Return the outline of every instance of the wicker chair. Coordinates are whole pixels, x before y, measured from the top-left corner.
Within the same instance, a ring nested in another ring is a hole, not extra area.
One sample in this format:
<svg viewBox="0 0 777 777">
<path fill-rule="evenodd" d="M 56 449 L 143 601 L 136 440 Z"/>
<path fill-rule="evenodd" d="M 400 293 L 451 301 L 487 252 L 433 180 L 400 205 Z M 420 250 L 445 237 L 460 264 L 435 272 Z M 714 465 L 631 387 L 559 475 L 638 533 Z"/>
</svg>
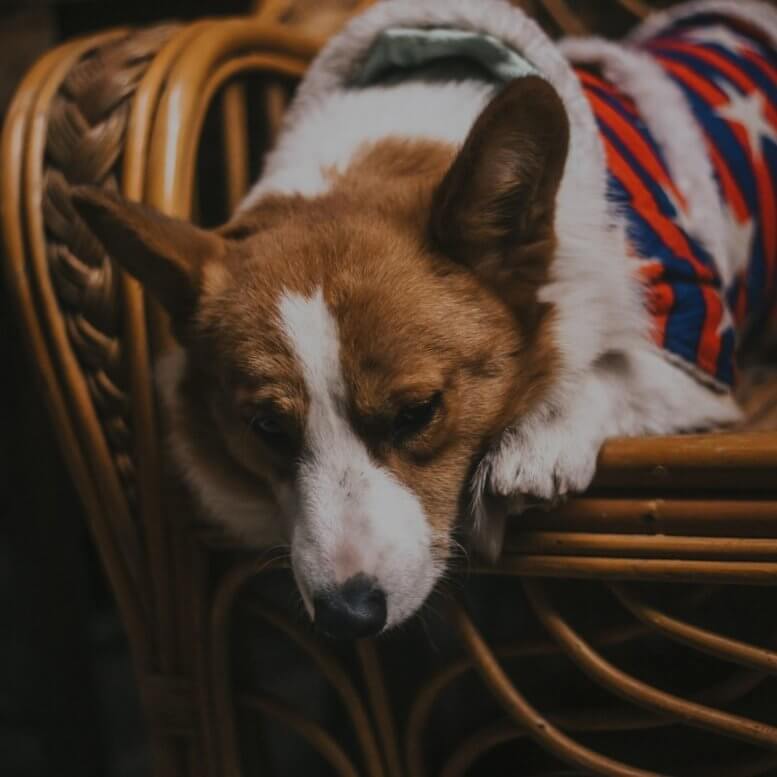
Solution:
<svg viewBox="0 0 777 777">
<path fill-rule="evenodd" d="M 777 662 L 777 609 L 767 603 L 777 576 L 777 434 L 756 432 L 610 442 L 603 451 L 592 491 L 555 512 L 525 515 L 511 525 L 503 558 L 496 567 L 473 566 L 454 577 L 439 628 L 448 630 L 444 648 L 417 648 L 413 661 L 425 670 L 406 688 L 411 671 L 400 660 L 406 634 L 341 650 L 318 640 L 299 618 L 270 607 L 261 595 L 266 578 L 286 575 L 282 558 L 248 557 L 216 531 L 193 520 L 196 511 L 168 469 L 163 447 L 164 423 L 155 399 L 151 365 L 169 338 L 164 317 L 133 280 L 121 275 L 76 219 L 69 201 L 69 186 L 85 182 L 110 187 L 176 216 L 191 217 L 212 191 L 197 189 L 204 158 L 215 159 L 225 191 L 219 200 L 231 208 L 247 188 L 252 158 L 248 131 L 270 143 L 288 96 L 320 45 L 285 3 L 275 1 L 248 18 L 110 31 L 66 43 L 42 57 L 23 80 L 5 123 L 0 161 L 2 224 L 7 278 L 54 426 L 128 632 L 158 776 L 233 777 L 255 774 L 251 728 L 257 722 L 287 729 L 307 742 L 325 767 L 339 775 L 557 774 L 565 763 L 585 775 L 777 775 L 777 706 L 772 703 Z M 342 725 L 333 726 L 242 675 L 236 693 L 236 647 L 258 621 L 307 655 L 307 668 L 334 690 Z M 586 21 L 566 2 L 530 4 L 555 30 L 580 31 Z M 463 602 L 478 585 L 507 604 L 500 610 L 516 627 L 491 623 Z M 612 13 L 643 15 L 645 3 L 622 0 Z M 465 715 L 475 698 L 483 701 L 483 714 Z M 219 141 L 200 148 L 206 133 Z"/>
</svg>

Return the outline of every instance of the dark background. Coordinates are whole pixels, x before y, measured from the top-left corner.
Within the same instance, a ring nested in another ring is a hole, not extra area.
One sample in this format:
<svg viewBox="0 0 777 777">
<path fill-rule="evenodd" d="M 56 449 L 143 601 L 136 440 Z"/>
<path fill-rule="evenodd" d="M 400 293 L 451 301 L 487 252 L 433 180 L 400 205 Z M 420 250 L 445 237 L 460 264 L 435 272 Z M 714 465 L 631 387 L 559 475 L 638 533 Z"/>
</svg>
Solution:
<svg viewBox="0 0 777 777">
<path fill-rule="evenodd" d="M 149 756 L 124 633 L 83 520 L 82 512 L 57 448 L 55 433 L 33 383 L 31 366 L 0 274 L 0 450 L 0 773 L 1 777 L 144 777 L 149 774 Z M 73 36 L 113 26 L 246 12 L 251 0 L 32 0 L 12 2 L 0 0 L 0 121 L 4 115 L 18 81 L 43 51 Z"/>
</svg>

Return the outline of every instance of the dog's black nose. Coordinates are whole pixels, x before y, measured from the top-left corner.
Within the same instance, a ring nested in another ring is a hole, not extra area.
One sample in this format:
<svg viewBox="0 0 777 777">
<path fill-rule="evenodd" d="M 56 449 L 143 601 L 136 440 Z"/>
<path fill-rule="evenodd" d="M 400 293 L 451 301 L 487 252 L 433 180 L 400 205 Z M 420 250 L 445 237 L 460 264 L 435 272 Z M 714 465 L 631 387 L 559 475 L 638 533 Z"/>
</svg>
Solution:
<svg viewBox="0 0 777 777">
<path fill-rule="evenodd" d="M 357 575 L 346 581 L 341 587 L 321 592 L 314 597 L 314 625 L 324 634 L 335 639 L 357 639 L 376 635 L 385 626 L 387 613 L 386 595 L 376 582 L 364 575 Z"/>
</svg>

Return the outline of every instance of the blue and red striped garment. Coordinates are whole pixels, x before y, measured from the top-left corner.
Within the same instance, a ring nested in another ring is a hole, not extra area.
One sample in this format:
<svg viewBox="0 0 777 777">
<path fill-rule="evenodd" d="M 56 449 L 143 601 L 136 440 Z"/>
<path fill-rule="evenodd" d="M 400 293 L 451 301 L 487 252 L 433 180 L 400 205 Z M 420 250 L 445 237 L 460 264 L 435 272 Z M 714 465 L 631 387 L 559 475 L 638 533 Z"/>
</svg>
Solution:
<svg viewBox="0 0 777 777">
<path fill-rule="evenodd" d="M 704 134 L 722 205 L 737 255 L 737 272 L 726 288 L 707 248 L 684 227 L 687 205 L 671 177 L 663 155 L 631 99 L 591 67 L 574 67 L 598 122 L 606 153 L 609 193 L 625 220 L 631 250 L 643 261 L 640 266 L 658 345 L 726 387 L 734 383 L 734 348 L 745 327 L 764 325 L 777 309 L 777 53 L 757 30 L 730 18 L 708 13 L 680 20 L 640 46 L 682 90 Z"/>
</svg>

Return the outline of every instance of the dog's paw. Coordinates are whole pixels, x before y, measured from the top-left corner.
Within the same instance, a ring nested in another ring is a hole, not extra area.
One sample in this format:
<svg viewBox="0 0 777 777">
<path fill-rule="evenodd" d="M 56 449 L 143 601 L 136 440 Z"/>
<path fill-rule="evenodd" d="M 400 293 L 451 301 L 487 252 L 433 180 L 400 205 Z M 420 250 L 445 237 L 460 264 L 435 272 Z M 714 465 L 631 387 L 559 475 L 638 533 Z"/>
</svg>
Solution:
<svg viewBox="0 0 777 777">
<path fill-rule="evenodd" d="M 505 433 L 497 448 L 490 454 L 488 484 L 490 491 L 500 497 L 507 498 L 526 509 L 535 506 L 538 499 L 540 503 L 555 505 L 571 493 L 580 492 L 587 488 L 594 476 L 600 443 L 559 422 L 532 426 L 519 426 Z"/>
</svg>

